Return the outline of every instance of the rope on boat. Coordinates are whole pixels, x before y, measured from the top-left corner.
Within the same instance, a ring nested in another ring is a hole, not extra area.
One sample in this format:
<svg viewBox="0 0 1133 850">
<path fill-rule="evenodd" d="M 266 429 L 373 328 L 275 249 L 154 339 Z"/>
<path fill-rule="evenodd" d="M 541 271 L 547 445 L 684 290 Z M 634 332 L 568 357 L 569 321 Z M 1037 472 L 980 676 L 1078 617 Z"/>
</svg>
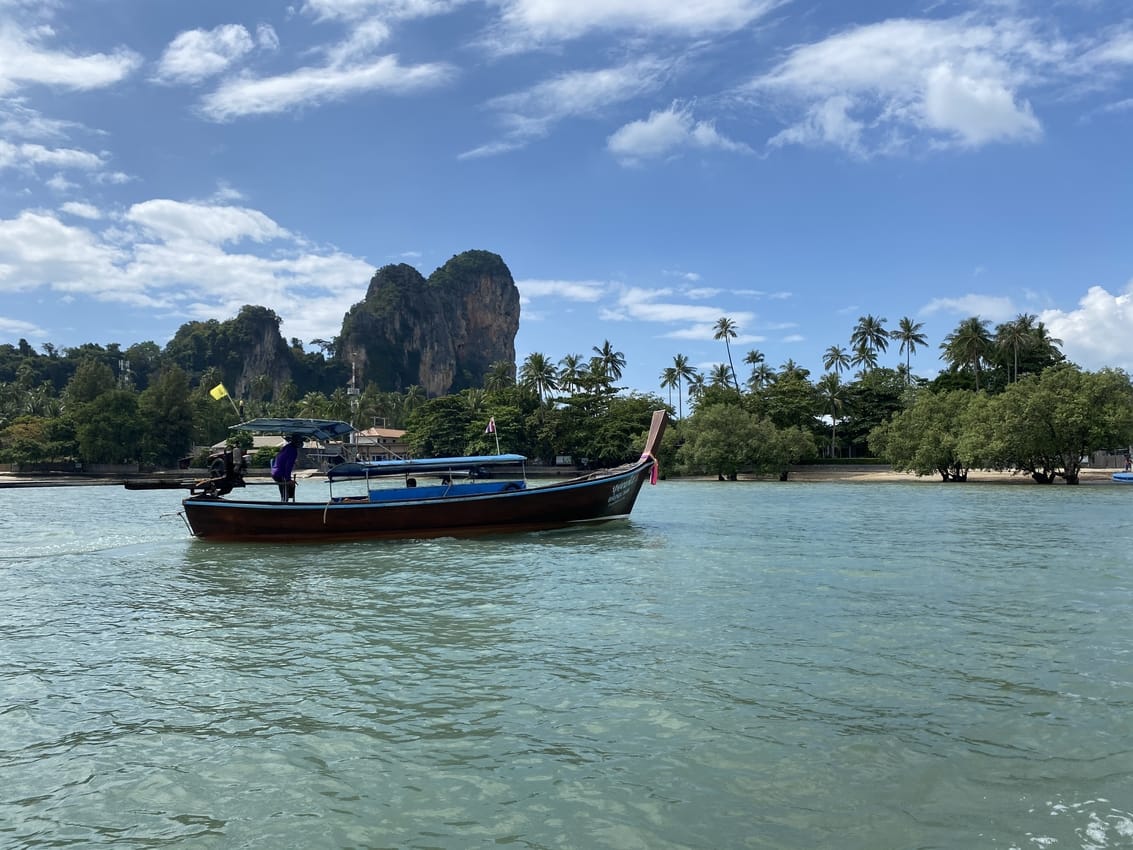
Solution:
<svg viewBox="0 0 1133 850">
<path fill-rule="evenodd" d="M 652 462 L 652 467 L 650 477 L 650 481 L 651 485 L 656 485 L 658 481 L 659 469 L 659 463 L 655 456 L 650 452 L 646 452 L 641 455 L 638 462 L 649 460 Z"/>
</svg>

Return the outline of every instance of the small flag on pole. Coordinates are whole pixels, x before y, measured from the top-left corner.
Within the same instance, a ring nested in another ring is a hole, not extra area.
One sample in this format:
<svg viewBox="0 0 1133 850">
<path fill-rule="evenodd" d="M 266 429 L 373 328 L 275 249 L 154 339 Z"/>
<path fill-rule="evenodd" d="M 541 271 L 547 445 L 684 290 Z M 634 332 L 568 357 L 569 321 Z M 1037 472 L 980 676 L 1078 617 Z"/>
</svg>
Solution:
<svg viewBox="0 0 1133 850">
<path fill-rule="evenodd" d="M 223 383 L 220 383 L 210 390 L 211 397 L 216 401 L 229 396 L 228 392 Z"/>
<path fill-rule="evenodd" d="M 488 423 L 484 433 L 487 434 L 496 434 L 496 426 L 495 422 L 494 417 L 491 417 Z"/>
</svg>

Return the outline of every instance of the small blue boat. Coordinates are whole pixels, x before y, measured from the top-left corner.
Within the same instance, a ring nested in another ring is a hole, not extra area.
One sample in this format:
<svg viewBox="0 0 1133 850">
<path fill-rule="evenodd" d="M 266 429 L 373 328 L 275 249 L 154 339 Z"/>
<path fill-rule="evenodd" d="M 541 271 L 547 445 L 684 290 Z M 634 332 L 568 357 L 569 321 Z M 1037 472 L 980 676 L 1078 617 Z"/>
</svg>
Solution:
<svg viewBox="0 0 1133 850">
<path fill-rule="evenodd" d="M 1118 482 L 1133 484 L 1133 472 L 1118 472 L 1113 474 L 1112 479 Z"/>
</svg>

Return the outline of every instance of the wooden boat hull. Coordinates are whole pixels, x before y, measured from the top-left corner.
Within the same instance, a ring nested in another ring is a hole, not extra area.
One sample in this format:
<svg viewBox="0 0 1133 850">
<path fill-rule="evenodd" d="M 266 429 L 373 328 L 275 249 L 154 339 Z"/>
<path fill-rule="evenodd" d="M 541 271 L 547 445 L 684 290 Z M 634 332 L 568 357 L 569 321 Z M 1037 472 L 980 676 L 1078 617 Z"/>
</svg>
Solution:
<svg viewBox="0 0 1133 850">
<path fill-rule="evenodd" d="M 540 487 L 493 494 L 375 502 L 324 502 L 290 503 L 238 500 L 206 495 L 191 496 L 182 501 L 184 515 L 193 535 L 201 539 L 235 541 L 306 541 L 381 538 L 385 539 L 483 535 L 562 528 L 581 523 L 600 523 L 629 516 L 642 486 L 653 474 L 656 463 L 650 454 L 634 465 Z"/>
</svg>

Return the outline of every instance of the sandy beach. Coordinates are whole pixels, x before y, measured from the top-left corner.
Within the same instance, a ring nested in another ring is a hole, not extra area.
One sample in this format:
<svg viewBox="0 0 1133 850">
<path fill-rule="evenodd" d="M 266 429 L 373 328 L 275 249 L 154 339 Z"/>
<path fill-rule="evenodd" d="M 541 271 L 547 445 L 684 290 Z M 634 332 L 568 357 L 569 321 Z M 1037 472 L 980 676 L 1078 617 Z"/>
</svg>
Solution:
<svg viewBox="0 0 1133 850">
<path fill-rule="evenodd" d="M 893 471 L 889 465 L 827 465 L 820 464 L 793 467 L 788 481 L 801 482 L 891 483 L 943 483 L 939 475 L 925 476 Z M 122 485 L 123 476 L 22 475 L 0 470 L 0 488 L 46 486 Z M 991 483 L 1039 486 L 1026 474 L 980 470 L 971 470 L 965 484 Z M 1120 469 L 1112 468 L 1086 468 L 1081 471 L 1080 485 L 1120 485 L 1111 476 Z M 767 476 L 741 475 L 738 481 L 769 480 Z M 1053 486 L 1066 486 L 1060 478 Z M 713 476 L 701 476 L 702 480 L 715 480 Z M 185 477 L 183 472 L 177 476 Z"/>
<path fill-rule="evenodd" d="M 944 483 L 939 475 L 927 476 L 918 476 L 912 473 L 894 472 L 890 466 L 880 465 L 854 466 L 820 465 L 809 465 L 792 468 L 789 480 L 815 482 L 896 483 Z M 1028 474 L 981 470 L 971 470 L 965 484 L 987 483 L 1028 485 L 1039 486 Z M 1113 468 L 1085 468 L 1080 473 L 1080 485 L 1119 485 L 1112 478 L 1113 473 L 1120 470 Z M 1059 479 L 1052 486 L 1065 486 L 1065 482 Z"/>
</svg>

